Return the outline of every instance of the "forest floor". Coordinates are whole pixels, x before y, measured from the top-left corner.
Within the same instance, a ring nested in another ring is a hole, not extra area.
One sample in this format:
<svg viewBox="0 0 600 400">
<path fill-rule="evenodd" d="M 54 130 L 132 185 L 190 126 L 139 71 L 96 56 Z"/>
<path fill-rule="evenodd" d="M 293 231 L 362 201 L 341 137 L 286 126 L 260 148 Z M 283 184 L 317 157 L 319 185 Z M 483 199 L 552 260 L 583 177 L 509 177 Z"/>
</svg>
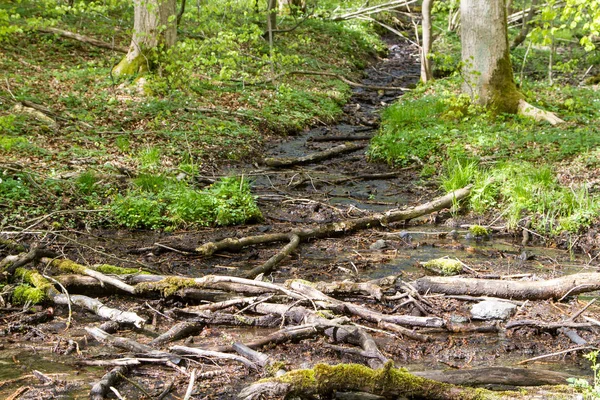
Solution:
<svg viewBox="0 0 600 400">
<path fill-rule="evenodd" d="M 333 237 L 316 238 L 304 241 L 263 280 L 281 285 L 292 278 L 315 282 L 376 282 L 385 290 L 383 299 L 354 292 L 335 294 L 341 301 L 363 305 L 387 315 L 430 316 L 444 320 L 444 327 L 411 327 L 411 331 L 429 336 L 430 341 L 422 342 L 353 316 L 351 320 L 373 337 L 383 356 L 412 371 L 465 370 L 472 368 L 514 366 L 522 360 L 554 353 L 560 354 L 526 364 L 532 369 L 554 370 L 573 376 L 589 376 L 589 362 L 580 356 L 600 341 L 600 327 L 582 323 L 578 332 L 584 344 L 576 344 L 556 327 L 543 324 L 565 324 L 594 297 L 590 294 L 537 301 L 515 301 L 519 308 L 509 321 L 533 321 L 537 323 L 507 328 L 507 321 L 472 321 L 470 311 L 473 301 L 426 293 L 421 300 L 394 299 L 394 295 L 405 289 L 401 282 L 415 282 L 429 273 L 419 263 L 447 256 L 464 262 L 464 274 L 475 277 L 513 277 L 532 282 L 596 270 L 588 257 L 565 249 L 534 246 L 500 228 L 487 238 L 475 237 L 468 229 L 483 217 L 465 216 L 446 208 L 414 219 Z M 252 162 L 232 162 L 202 170 L 198 179 L 209 182 L 235 173 L 251 180 L 264 220 L 256 224 L 172 232 L 94 229 L 84 231 L 31 229 L 10 234 L 11 226 L 4 227 L 3 237 L 33 246 L 42 244 L 59 256 L 85 265 L 108 264 L 144 269 L 160 276 L 199 277 L 210 275 L 241 276 L 280 251 L 280 244 L 266 244 L 204 256 L 192 250 L 207 242 L 265 234 L 284 233 L 294 229 L 309 228 L 427 203 L 439 196 L 437 185 L 422 179 L 414 168 L 394 169 L 384 164 L 367 162 L 363 147 L 352 152 L 314 163 L 282 168 L 258 166 Z M 97 382 L 114 364 L 114 359 L 146 355 L 94 340 L 86 328 L 100 326 L 105 320 L 75 305 L 70 316 L 66 306 L 34 306 L 32 310 L 50 317 L 41 323 L 27 323 L 32 311 L 4 303 L 0 313 L 0 398 L 88 398 L 91 382 Z M 128 398 L 184 398 L 190 377 L 189 371 L 195 367 L 198 375 L 191 398 L 214 399 L 234 398 L 244 386 L 270 374 L 265 370 L 256 371 L 241 363 L 205 356 L 189 361 L 189 368 L 183 371 L 169 364 L 142 363 L 131 368 L 116 388 Z M 97 296 L 107 306 L 136 313 L 148 322 L 142 329 L 124 325 L 114 334 L 146 344 L 181 321 L 198 321 L 195 306 L 230 298 L 225 291 L 208 290 L 192 294 L 133 296 L 105 286 L 79 282 L 67 287 L 69 292 Z M 345 113 L 336 124 L 319 126 L 264 145 L 264 157 L 298 157 L 346 143 L 367 144 L 378 124 L 378 110 L 403 92 L 356 88 L 345 108 Z M 297 341 L 269 344 L 259 349 L 286 370 L 312 367 L 317 363 L 366 363 L 365 357 L 332 345 L 327 335 L 317 334 Z M 407 43 L 389 43 L 389 56 L 365 70 L 364 85 L 405 87 L 415 83 L 419 72 L 416 49 Z M 176 340 L 175 344 L 221 351 L 236 342 L 247 343 L 279 331 L 286 318 L 270 327 L 213 325 L 204 322 L 196 335 Z M 600 308 L 591 303 L 584 316 L 600 321 Z M 240 320 L 258 315 L 241 308 L 234 311 Z M 567 389 L 555 398 L 573 398 L 575 390 Z M 392 275 L 399 280 L 387 287 L 381 279 Z M 311 308 L 310 302 L 298 301 L 288 306 L 301 305 Z M 106 365 L 87 365 L 92 361 L 106 361 Z M 455 332 L 447 328 L 454 324 L 463 328 Z M 171 345 L 155 346 L 164 351 Z M 10 254 L 6 246 L 1 255 Z M 537 397 L 549 398 L 547 392 Z"/>
</svg>

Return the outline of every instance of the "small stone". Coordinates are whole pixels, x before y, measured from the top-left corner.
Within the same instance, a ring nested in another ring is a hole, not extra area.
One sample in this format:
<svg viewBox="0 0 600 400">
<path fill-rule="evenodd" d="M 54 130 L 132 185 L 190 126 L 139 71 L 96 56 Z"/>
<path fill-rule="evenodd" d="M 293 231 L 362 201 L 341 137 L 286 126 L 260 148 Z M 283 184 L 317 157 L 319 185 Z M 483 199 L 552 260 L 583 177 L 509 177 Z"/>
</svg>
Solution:
<svg viewBox="0 0 600 400">
<path fill-rule="evenodd" d="M 410 232 L 402 231 L 399 233 L 399 237 L 403 240 L 410 243 L 412 239 L 412 236 L 408 233 Z"/>
<path fill-rule="evenodd" d="M 508 302 L 492 300 L 485 300 L 472 306 L 471 313 L 473 319 L 486 320 L 498 319 L 505 320 L 512 316 L 516 311 L 517 305 Z"/>
<path fill-rule="evenodd" d="M 381 239 L 378 240 L 372 244 L 371 244 L 369 248 L 372 250 L 379 250 L 383 249 L 387 247 L 387 244 L 385 240 Z"/>
</svg>

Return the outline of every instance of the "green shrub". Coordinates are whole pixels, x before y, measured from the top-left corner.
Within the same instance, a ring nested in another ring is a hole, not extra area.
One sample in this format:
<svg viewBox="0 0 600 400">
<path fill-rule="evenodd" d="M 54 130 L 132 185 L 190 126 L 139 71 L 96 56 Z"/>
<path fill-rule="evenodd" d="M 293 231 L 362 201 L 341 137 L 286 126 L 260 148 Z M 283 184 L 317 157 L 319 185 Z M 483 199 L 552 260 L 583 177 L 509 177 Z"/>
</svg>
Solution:
<svg viewBox="0 0 600 400">
<path fill-rule="evenodd" d="M 262 215 L 250 190 L 250 186 L 247 181 L 232 177 L 223 179 L 203 191 L 194 189 L 184 182 L 180 182 L 163 176 L 152 177 L 148 174 L 138 177 L 135 181 L 136 188 L 131 190 L 124 196 L 118 196 L 113 202 L 111 207 L 114 218 L 118 224 L 131 228 L 148 228 L 152 229 L 171 228 L 183 225 L 198 225 L 203 226 L 240 224 L 261 219 Z"/>
</svg>

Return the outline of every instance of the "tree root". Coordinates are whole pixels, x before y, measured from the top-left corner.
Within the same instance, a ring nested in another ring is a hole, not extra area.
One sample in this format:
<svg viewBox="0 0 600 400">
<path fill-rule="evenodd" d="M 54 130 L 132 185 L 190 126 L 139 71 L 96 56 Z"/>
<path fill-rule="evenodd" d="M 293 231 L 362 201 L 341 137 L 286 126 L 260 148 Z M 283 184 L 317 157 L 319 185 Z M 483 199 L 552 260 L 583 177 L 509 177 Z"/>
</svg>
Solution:
<svg viewBox="0 0 600 400">
<path fill-rule="evenodd" d="M 530 117 L 537 121 L 546 121 L 553 125 L 565 123 L 565 121 L 561 119 L 552 112 L 545 111 L 536 107 L 521 99 L 518 104 L 518 113 L 522 115 Z"/>
</svg>

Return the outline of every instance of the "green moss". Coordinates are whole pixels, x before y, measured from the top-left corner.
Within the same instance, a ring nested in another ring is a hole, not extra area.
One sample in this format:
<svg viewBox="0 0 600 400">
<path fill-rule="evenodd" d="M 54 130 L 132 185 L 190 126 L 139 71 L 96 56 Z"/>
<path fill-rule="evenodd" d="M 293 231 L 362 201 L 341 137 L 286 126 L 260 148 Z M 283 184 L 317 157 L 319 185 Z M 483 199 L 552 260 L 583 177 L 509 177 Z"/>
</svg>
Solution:
<svg viewBox="0 0 600 400">
<path fill-rule="evenodd" d="M 35 287 L 33 287 L 27 284 L 22 284 L 17 286 L 14 290 L 12 294 L 12 302 L 15 304 L 24 304 L 28 303 L 33 304 L 38 304 L 44 301 L 46 298 L 45 292 Z"/>
<path fill-rule="evenodd" d="M 286 365 L 283 361 L 278 361 L 273 363 L 266 366 L 265 371 L 269 376 L 274 376 L 278 371 L 283 370 L 285 369 Z"/>
<path fill-rule="evenodd" d="M 178 291 L 185 288 L 195 287 L 197 286 L 195 280 L 191 278 L 185 278 L 169 277 L 157 282 L 147 282 L 138 284 L 135 288 L 137 293 L 141 293 L 157 291 L 161 293 L 165 297 L 173 295 Z"/>
<path fill-rule="evenodd" d="M 58 269 L 62 272 L 68 273 L 83 274 L 86 267 L 82 265 L 76 263 L 70 260 L 64 259 L 56 259 L 51 262 L 51 266 Z"/>
<path fill-rule="evenodd" d="M 431 271 L 445 276 L 449 276 L 456 275 L 461 273 L 463 268 L 463 264 L 459 260 L 447 258 L 438 258 L 422 263 L 423 267 Z"/>
<path fill-rule="evenodd" d="M 135 268 L 125 268 L 111 265 L 107 264 L 95 265 L 94 269 L 99 272 L 106 274 L 118 275 L 137 274 L 149 274 L 149 272 L 143 271 L 139 269 Z"/>
<path fill-rule="evenodd" d="M 34 270 L 30 270 L 23 268 L 17 268 L 14 274 L 15 279 L 19 279 L 23 282 L 31 285 L 43 293 L 47 296 L 52 296 L 52 294 L 57 292 L 52 283 L 41 275 L 40 273 Z"/>
<path fill-rule="evenodd" d="M 126 56 L 114 67 L 112 71 L 115 76 L 131 76 L 140 74 L 144 73 L 148 71 L 148 65 L 147 58 L 140 54 L 131 60 Z"/>
<path fill-rule="evenodd" d="M 476 225 L 474 225 L 469 228 L 469 231 L 472 235 L 477 236 L 487 236 L 490 234 L 489 233 L 488 229 L 482 226 Z"/>
<path fill-rule="evenodd" d="M 25 252 L 26 250 L 25 246 L 22 245 L 14 241 L 0 238 L 0 248 L 4 248 L 12 252 Z"/>
<path fill-rule="evenodd" d="M 516 114 L 518 111 L 518 105 L 523 96 L 518 90 L 514 81 L 512 66 L 510 59 L 510 55 L 507 49 L 503 58 L 498 61 L 498 67 L 491 78 L 489 86 L 492 91 L 489 104 L 485 104 L 494 112 L 499 114 L 503 113 Z"/>
<path fill-rule="evenodd" d="M 271 378 L 263 381 L 274 381 L 288 384 L 292 387 L 290 395 L 298 394 L 327 396 L 342 388 L 349 391 L 363 391 L 375 394 L 384 394 L 388 397 L 399 396 L 404 396 L 411 393 L 419 393 L 419 397 L 428 398 L 439 398 L 473 400 L 496 398 L 493 393 L 484 389 L 458 388 L 452 385 L 433 381 L 410 374 L 407 370 L 394 368 L 391 360 L 382 369 L 374 370 L 366 366 L 355 364 L 342 364 L 334 365 L 318 364 L 312 369 L 291 371 L 277 378 Z"/>
</svg>

